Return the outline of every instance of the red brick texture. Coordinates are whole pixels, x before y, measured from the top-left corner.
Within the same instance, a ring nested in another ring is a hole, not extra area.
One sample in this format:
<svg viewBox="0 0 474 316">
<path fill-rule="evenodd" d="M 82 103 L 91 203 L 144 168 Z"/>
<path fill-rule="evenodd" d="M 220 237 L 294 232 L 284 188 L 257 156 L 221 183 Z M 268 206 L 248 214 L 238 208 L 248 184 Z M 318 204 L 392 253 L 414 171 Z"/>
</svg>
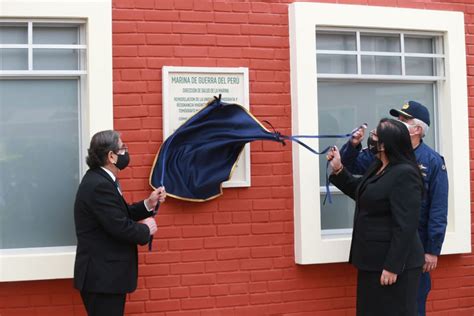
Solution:
<svg viewBox="0 0 474 316">
<path fill-rule="evenodd" d="M 139 260 L 140 264 L 139 285 L 137 291 L 127 297 L 126 315 L 171 316 L 256 316 L 269 315 L 308 316 L 313 315 L 342 316 L 355 314 L 355 295 L 356 271 L 348 263 L 301 266 L 294 264 L 291 144 L 284 147 L 278 144 L 255 142 L 252 146 L 252 186 L 248 188 L 225 189 L 224 195 L 207 203 L 190 203 L 169 199 L 162 207 L 157 218 L 159 229 L 155 239 L 153 252 L 148 252 L 146 247 L 140 248 Z M 288 1 L 268 0 L 257 1 L 221 0 L 113 0 L 114 125 L 130 148 L 132 160 L 131 166 L 121 174 L 123 188 L 128 201 L 143 199 L 149 193 L 148 180 L 149 171 L 162 140 L 161 66 L 202 66 L 249 67 L 250 81 L 250 110 L 261 120 L 269 120 L 282 133 L 291 133 L 288 9 Z M 43 316 L 85 315 L 79 294 L 72 288 L 72 280 L 0 283 L 0 316 L 36 315 Z M 452 255 L 441 257 L 438 268 L 433 274 L 433 288 L 427 307 L 430 315 L 474 315 L 474 255 Z M 327 0 L 323 2 L 401 7 L 438 10 L 456 10 L 465 12 L 468 71 L 470 136 L 474 134 L 474 2 L 470 0 Z"/>
</svg>

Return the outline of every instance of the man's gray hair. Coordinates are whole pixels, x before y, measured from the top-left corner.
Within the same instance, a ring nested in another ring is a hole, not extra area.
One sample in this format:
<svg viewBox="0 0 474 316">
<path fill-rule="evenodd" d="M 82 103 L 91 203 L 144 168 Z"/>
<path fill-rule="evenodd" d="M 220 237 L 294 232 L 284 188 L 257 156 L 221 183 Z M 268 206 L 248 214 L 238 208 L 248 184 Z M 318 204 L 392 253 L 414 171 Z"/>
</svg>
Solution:
<svg viewBox="0 0 474 316">
<path fill-rule="evenodd" d="M 423 132 L 422 133 L 421 137 L 423 138 L 427 134 L 429 130 L 429 126 L 424 122 L 418 119 L 414 118 L 413 120 L 415 124 L 421 127 Z"/>
<path fill-rule="evenodd" d="M 93 136 L 91 140 L 90 147 L 88 150 L 88 155 L 86 159 L 86 162 L 91 169 L 97 168 L 105 165 L 107 160 L 108 153 L 111 151 L 116 153 L 119 149 L 119 143 L 120 135 L 118 132 L 111 130 L 106 130 L 97 133 Z"/>
</svg>

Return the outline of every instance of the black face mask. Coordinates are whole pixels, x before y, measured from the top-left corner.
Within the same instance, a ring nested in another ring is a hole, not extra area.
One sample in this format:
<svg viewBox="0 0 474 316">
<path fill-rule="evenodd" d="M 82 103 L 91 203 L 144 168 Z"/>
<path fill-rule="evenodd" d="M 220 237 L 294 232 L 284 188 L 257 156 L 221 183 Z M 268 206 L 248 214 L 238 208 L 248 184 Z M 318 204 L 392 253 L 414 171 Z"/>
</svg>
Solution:
<svg viewBox="0 0 474 316">
<path fill-rule="evenodd" d="M 128 165 L 130 161 L 130 157 L 128 152 L 126 152 L 122 155 L 117 154 L 117 161 L 115 164 L 116 167 L 120 170 L 121 170 L 125 169 Z"/>
<path fill-rule="evenodd" d="M 369 136 L 367 140 L 367 145 L 368 149 L 373 155 L 377 155 L 379 151 L 378 148 L 378 141 L 374 140 L 373 137 Z"/>
</svg>

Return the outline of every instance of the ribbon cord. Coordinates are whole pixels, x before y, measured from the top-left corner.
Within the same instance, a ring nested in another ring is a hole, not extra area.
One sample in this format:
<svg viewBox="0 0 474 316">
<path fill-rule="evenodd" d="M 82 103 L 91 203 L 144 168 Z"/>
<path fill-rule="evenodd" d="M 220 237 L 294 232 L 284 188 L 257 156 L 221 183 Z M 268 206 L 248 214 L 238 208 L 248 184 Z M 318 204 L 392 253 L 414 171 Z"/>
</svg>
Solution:
<svg viewBox="0 0 474 316">
<path fill-rule="evenodd" d="M 306 144 L 302 141 L 300 139 L 308 138 L 313 139 L 318 138 L 316 139 L 325 138 L 347 138 L 352 137 L 355 132 L 361 128 L 366 128 L 367 124 L 365 123 L 360 126 L 356 128 L 349 133 L 345 134 L 313 135 L 296 135 L 288 136 L 280 135 L 280 139 L 293 141 L 297 143 L 316 155 L 321 155 L 326 153 L 334 146 L 329 146 L 325 148 L 321 151 L 317 151 L 310 146 Z M 332 199 L 330 190 L 329 185 L 330 185 L 329 178 L 329 161 L 327 161 L 326 166 L 325 181 L 326 193 L 323 202 L 324 206 L 327 200 L 332 205 Z"/>
<path fill-rule="evenodd" d="M 156 204 L 154 209 L 152 213 L 152 217 L 155 217 L 158 213 L 159 205 L 160 207 L 160 202 L 156 202 L 158 203 Z M 151 251 L 152 251 L 152 247 L 153 241 L 154 236 L 152 235 L 151 234 L 150 239 L 148 245 L 148 250 Z"/>
</svg>

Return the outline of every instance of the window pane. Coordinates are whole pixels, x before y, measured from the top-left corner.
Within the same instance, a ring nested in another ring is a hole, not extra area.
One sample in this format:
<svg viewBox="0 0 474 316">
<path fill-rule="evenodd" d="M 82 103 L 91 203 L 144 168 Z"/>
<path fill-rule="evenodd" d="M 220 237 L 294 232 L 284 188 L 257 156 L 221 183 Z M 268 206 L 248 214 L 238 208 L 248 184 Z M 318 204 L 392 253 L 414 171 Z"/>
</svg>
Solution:
<svg viewBox="0 0 474 316">
<path fill-rule="evenodd" d="M 409 37 L 405 36 L 404 41 L 405 48 L 405 52 L 410 53 L 434 53 L 433 50 L 433 38 L 413 37 Z"/>
<path fill-rule="evenodd" d="M 427 106 L 430 112 L 432 124 L 430 129 L 423 141 L 434 148 L 434 139 L 437 126 L 434 115 L 434 85 L 417 83 L 369 83 L 341 82 L 328 82 L 318 81 L 318 110 L 319 134 L 345 134 L 364 123 L 368 123 L 368 130 L 375 128 L 379 120 L 384 117 L 391 117 L 388 111 L 392 108 L 400 108 L 408 100 L 416 100 Z M 326 229 L 339 228 L 352 228 L 352 221 L 347 221 L 349 205 L 348 201 L 343 202 L 337 199 L 350 199 L 347 197 L 333 194 L 335 205 L 327 203 L 321 209 L 322 227 Z M 340 149 L 347 139 L 322 139 L 319 143 L 319 150 L 331 145 L 337 145 Z M 320 186 L 325 188 L 326 162 L 324 156 L 320 156 L 319 162 L 320 176 Z M 366 147 L 366 137 L 363 142 L 363 147 Z M 321 193 L 321 199 L 324 199 L 325 193 Z"/>
<path fill-rule="evenodd" d="M 39 24 L 33 24 L 33 44 L 79 44 L 79 27 L 61 24 L 49 25 Z"/>
<path fill-rule="evenodd" d="M 410 75 L 431 76 L 435 75 L 434 72 L 434 58 L 422 58 L 418 57 L 414 58 L 406 57 L 405 62 L 406 75 Z"/>
<path fill-rule="evenodd" d="M 80 177 L 79 166 L 78 80 L 0 80 L 0 249 L 75 245 L 73 216 L 73 204 Z"/>
<path fill-rule="evenodd" d="M 10 24 L 4 23 L 6 24 L 0 24 L 0 44 L 28 44 L 28 33 L 27 24 L 23 23 L 19 24 Z"/>
<path fill-rule="evenodd" d="M 324 193 L 321 197 L 320 207 L 321 211 L 321 230 L 332 229 L 343 229 L 352 228 L 353 224 L 355 206 L 355 202 L 351 199 L 342 194 L 338 194 L 332 193 L 332 205 L 327 200 L 325 205 L 323 205 L 324 197 Z"/>
<path fill-rule="evenodd" d="M 70 49 L 33 49 L 33 70 L 78 70 L 79 68 L 78 50 Z"/>
<path fill-rule="evenodd" d="M 373 56 L 361 56 L 361 62 L 362 70 L 361 70 L 363 74 L 391 75 L 401 75 L 401 57 Z"/>
<path fill-rule="evenodd" d="M 387 35 L 361 34 L 361 50 L 364 51 L 390 52 L 400 52 L 400 39 L 399 35 Z"/>
<path fill-rule="evenodd" d="M 321 74 L 321 73 L 332 74 L 357 74 L 357 60 L 355 55 L 339 55 L 317 54 L 317 72 Z"/>
<path fill-rule="evenodd" d="M 326 32 L 320 31 L 316 33 L 316 50 L 337 50 L 356 51 L 356 37 L 355 33 L 341 32 Z"/>
<path fill-rule="evenodd" d="M 28 49 L 22 49 L 0 48 L 0 70 L 28 70 Z"/>
</svg>

